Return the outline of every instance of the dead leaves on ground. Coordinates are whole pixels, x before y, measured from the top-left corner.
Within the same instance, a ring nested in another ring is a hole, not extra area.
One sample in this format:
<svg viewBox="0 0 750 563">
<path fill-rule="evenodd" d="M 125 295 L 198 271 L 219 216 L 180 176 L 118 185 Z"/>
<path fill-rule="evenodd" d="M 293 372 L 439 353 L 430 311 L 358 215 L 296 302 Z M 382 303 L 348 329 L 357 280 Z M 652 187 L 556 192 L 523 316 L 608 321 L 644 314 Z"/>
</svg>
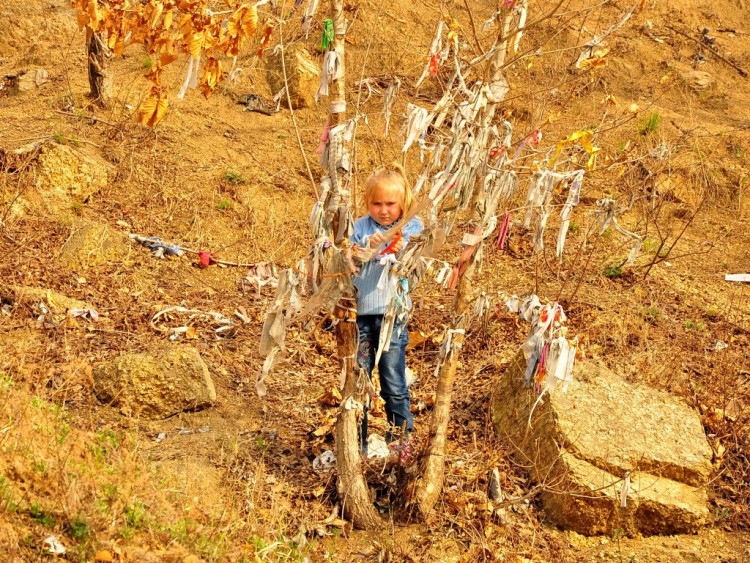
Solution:
<svg viewBox="0 0 750 563">
<path fill-rule="evenodd" d="M 322 405 L 329 407 L 335 407 L 339 406 L 342 400 L 341 394 L 337 386 L 331 385 L 326 388 L 325 392 L 316 400 Z"/>
</svg>

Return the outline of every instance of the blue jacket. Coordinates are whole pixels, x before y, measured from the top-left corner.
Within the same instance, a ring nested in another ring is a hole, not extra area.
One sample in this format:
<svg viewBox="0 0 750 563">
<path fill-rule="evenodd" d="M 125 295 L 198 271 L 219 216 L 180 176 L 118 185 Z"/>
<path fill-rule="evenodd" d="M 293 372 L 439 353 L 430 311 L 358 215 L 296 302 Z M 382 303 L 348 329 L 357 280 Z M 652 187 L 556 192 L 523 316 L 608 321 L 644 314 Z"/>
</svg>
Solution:
<svg viewBox="0 0 750 563">
<path fill-rule="evenodd" d="M 382 315 L 391 297 L 392 284 L 388 283 L 378 289 L 378 284 L 385 268 L 391 264 L 385 266 L 380 264 L 382 256 L 378 254 L 370 261 L 362 265 L 359 273 L 354 279 L 354 284 L 358 291 L 357 300 L 357 309 L 358 315 Z M 354 232 L 351 238 L 351 242 L 362 247 L 368 246 L 369 238 L 378 231 L 383 232 L 393 225 L 384 226 L 377 223 L 372 217 L 368 215 L 356 221 L 354 227 Z M 419 233 L 423 230 L 423 224 L 421 220 L 415 217 L 406 224 L 402 231 L 404 246 L 412 236 Z"/>
</svg>

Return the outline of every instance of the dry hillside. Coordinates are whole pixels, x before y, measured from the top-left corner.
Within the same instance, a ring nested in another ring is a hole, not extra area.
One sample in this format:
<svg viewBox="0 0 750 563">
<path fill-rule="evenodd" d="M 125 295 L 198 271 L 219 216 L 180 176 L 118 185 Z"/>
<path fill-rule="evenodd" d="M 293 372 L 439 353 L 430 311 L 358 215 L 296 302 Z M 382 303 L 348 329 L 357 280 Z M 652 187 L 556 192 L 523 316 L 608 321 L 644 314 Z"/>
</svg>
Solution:
<svg viewBox="0 0 750 563">
<path fill-rule="evenodd" d="M 331 446 L 336 409 L 321 401 L 339 378 L 334 339 L 323 323 L 313 333 L 293 326 L 286 351 L 266 381 L 270 393 L 259 399 L 253 385 L 263 363 L 258 348 L 263 316 L 275 294 L 247 281 L 248 267 L 196 267 L 194 254 L 160 260 L 126 238 L 127 233 L 155 236 L 238 263 L 273 262 L 279 269 L 295 264 L 310 248 L 308 217 L 316 196 L 296 139 L 299 132 L 314 178 L 321 176 L 316 153 L 327 104 L 300 110 L 269 115 L 243 110 L 236 100 L 247 93 L 273 97 L 254 43 L 238 57 L 239 79 L 205 99 L 195 90 L 176 100 L 187 66 L 181 59 L 164 72 L 171 103 L 167 116 L 153 131 L 133 122 L 132 115 L 149 88 L 142 75 L 152 63 L 138 44 L 111 61 L 113 100 L 105 110 L 92 105 L 88 93 L 84 36 L 67 1 L 3 0 L 0 10 L 0 454 L 0 554 L 7 561 L 48 560 L 45 539 L 54 534 L 68 551 L 59 558 L 78 561 L 561 561 L 750 561 L 750 284 L 725 282 L 724 274 L 750 272 L 750 8 L 746 0 L 642 0 L 630 20 L 607 39 L 607 65 L 584 71 L 574 68 L 581 45 L 613 25 L 632 7 L 624 1 L 563 2 L 557 13 L 533 25 L 520 45 L 524 56 L 506 70 L 511 89 L 502 110 L 515 128 L 514 142 L 540 127 L 542 144 L 520 168 L 522 179 L 555 144 L 577 130 L 594 129 L 600 152 L 575 209 L 564 260 L 532 254 L 531 236 L 518 226 L 523 212 L 514 213 L 508 252 L 487 248 L 480 279 L 494 311 L 467 336 L 456 385 L 445 488 L 433 520 L 425 524 L 389 511 L 389 491 L 379 490 L 379 505 L 393 525 L 378 534 L 355 531 L 331 513 L 337 503 L 334 475 L 313 471 L 312 459 Z M 548 526 L 526 475 L 492 431 L 488 409 L 495 384 L 529 330 L 504 310 L 499 296 L 532 292 L 563 304 L 585 355 L 635 382 L 668 391 L 699 411 L 714 452 L 715 477 L 710 485 L 711 524 L 699 535 L 662 538 L 584 537 Z M 482 26 L 496 8 L 490 2 L 388 2 L 347 0 L 349 110 L 363 115 L 355 136 L 355 199 L 372 167 L 400 159 L 407 102 L 429 107 L 441 97 L 442 74 L 415 89 L 439 17 L 454 18 L 466 56 L 489 47 L 495 31 Z M 199 350 L 217 387 L 214 407 L 154 422 L 100 403 L 92 391 L 92 368 L 119 355 L 172 345 L 167 328 L 190 324 L 193 328 L 181 342 Z M 423 438 L 430 420 L 438 340 L 449 321 L 452 293 L 427 279 L 416 291 L 409 363 L 419 379 L 413 390 L 418 436 Z M 630 242 L 612 229 L 591 236 L 596 200 L 609 196 L 621 202 L 623 227 L 645 236 L 637 262 L 623 268 Z M 502 522 L 486 506 L 487 473 L 497 466 L 504 490 L 521 499 Z M 223 337 L 206 318 L 169 317 L 152 323 L 153 314 L 177 305 L 235 318 L 236 330 Z M 307 42 L 298 30 L 302 4 L 289 18 L 284 40 L 307 44 L 319 63 L 320 12 Z M 394 76 L 403 80 L 387 139 L 383 139 L 382 86 Z M 10 76 L 26 69 L 29 91 L 15 94 Z M 41 141 L 41 156 L 15 158 L 11 151 Z M 66 308 L 96 309 L 99 320 L 65 317 Z M 553 3 L 531 1 L 530 20 L 548 13 Z M 454 262 L 460 250 L 458 229 L 443 258 Z M 410 174 L 420 171 L 418 150 L 405 159 Z M 38 86 L 28 81 L 38 68 L 49 74 Z M 557 216 L 552 218 L 547 249 L 554 249 Z M 371 78 L 375 91 L 354 87 L 359 78 Z M 72 195 L 55 188 L 70 180 Z"/>
</svg>

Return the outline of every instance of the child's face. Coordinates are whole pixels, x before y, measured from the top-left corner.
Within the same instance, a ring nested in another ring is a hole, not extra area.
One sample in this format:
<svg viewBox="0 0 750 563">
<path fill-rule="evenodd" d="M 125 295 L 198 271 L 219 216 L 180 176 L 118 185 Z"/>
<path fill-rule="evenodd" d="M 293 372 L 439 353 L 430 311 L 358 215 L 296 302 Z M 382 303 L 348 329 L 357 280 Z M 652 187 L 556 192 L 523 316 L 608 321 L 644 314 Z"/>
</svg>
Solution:
<svg viewBox="0 0 750 563">
<path fill-rule="evenodd" d="M 382 225 L 388 225 L 399 219 L 402 215 L 403 189 L 399 184 L 391 182 L 387 180 L 383 180 L 371 190 L 368 205 L 369 215 L 377 222 Z"/>
</svg>

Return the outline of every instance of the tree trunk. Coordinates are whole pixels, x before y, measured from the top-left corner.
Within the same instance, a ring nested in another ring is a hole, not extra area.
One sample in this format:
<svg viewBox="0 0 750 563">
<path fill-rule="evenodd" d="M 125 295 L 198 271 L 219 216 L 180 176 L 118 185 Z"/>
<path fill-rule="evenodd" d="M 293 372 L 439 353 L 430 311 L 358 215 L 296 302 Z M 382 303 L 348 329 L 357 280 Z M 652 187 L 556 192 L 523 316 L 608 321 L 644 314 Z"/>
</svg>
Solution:
<svg viewBox="0 0 750 563">
<path fill-rule="evenodd" d="M 338 57 L 340 73 L 340 78 L 333 81 L 329 88 L 330 92 L 329 115 L 331 128 L 343 122 L 346 116 L 345 62 L 344 64 L 346 23 L 343 10 L 344 6 L 344 0 L 331 0 L 331 14 L 334 28 L 333 49 Z M 342 239 L 339 229 L 340 222 L 346 220 L 337 213 L 332 222 L 334 243 L 338 245 Z M 334 190 L 340 191 L 342 186 L 333 186 Z"/>
<path fill-rule="evenodd" d="M 450 419 L 450 406 L 452 393 L 458 361 L 458 350 L 464 341 L 464 335 L 459 333 L 453 336 L 453 346 L 457 348 L 454 353 L 450 354 L 440 369 L 438 379 L 435 404 L 430 431 L 429 447 L 420 469 L 420 477 L 417 483 L 413 501 L 421 517 L 425 520 L 433 509 L 442 490 L 444 479 L 445 453 L 448 434 L 448 426 Z"/>
<path fill-rule="evenodd" d="M 109 77 L 107 73 L 107 64 L 108 50 L 103 40 L 99 34 L 88 30 L 87 37 L 88 75 L 90 87 L 90 94 L 96 104 L 102 107 L 107 106 L 109 99 Z"/>
<path fill-rule="evenodd" d="M 344 373 L 344 385 L 342 406 L 337 419 L 335 439 L 338 477 L 337 489 L 343 504 L 343 512 L 356 529 L 373 529 L 381 527 L 383 523 L 371 501 L 360 458 L 360 416 L 368 391 L 367 381 L 356 362 L 357 347 L 356 301 L 351 297 L 341 299 L 337 305 L 337 316 L 340 320 L 336 327 L 338 354 Z M 333 47 L 338 56 L 341 75 L 332 85 L 329 111 L 331 128 L 342 122 L 346 114 L 346 101 L 344 59 L 345 36 L 346 28 L 343 12 L 343 0 L 331 0 L 331 8 L 334 31 Z M 338 238 L 339 222 L 345 220 L 340 211 L 334 217 L 332 227 L 333 238 Z M 333 189 L 340 190 L 343 186 L 335 185 Z M 339 244 L 341 240 L 335 240 L 335 244 Z"/>
<path fill-rule="evenodd" d="M 345 383 L 342 392 L 342 405 L 337 419 L 335 441 L 338 478 L 337 488 L 343 507 L 343 513 L 352 523 L 355 528 L 368 530 L 382 527 L 383 522 L 371 502 L 368 486 L 364 477 L 360 456 L 360 442 L 359 438 L 361 407 L 367 398 L 368 389 L 367 376 L 356 364 L 357 345 L 356 312 L 356 301 L 351 298 L 342 298 L 336 308 L 336 316 L 339 320 L 336 332 L 338 353 L 345 375 Z"/>
<path fill-rule="evenodd" d="M 411 503 L 415 505 L 421 517 L 426 518 L 432 512 L 442 490 L 444 479 L 445 455 L 450 417 L 450 406 L 460 350 L 465 336 L 461 331 L 452 336 L 452 347 L 439 371 L 434 409 L 431 426 L 428 452 L 420 467 L 420 475 Z M 472 257 L 469 265 L 460 280 L 454 308 L 455 312 L 453 330 L 466 329 L 466 313 L 470 304 L 473 287 L 473 278 L 476 266 L 476 252 Z"/>
<path fill-rule="evenodd" d="M 375 529 L 381 527 L 383 523 L 371 501 L 360 458 L 360 415 L 368 393 L 367 376 L 356 363 L 357 347 L 356 302 L 351 296 L 340 299 L 336 310 L 339 321 L 336 327 L 338 353 L 345 379 L 342 406 L 337 419 L 335 439 L 338 477 L 337 489 L 342 502 L 344 514 L 357 529 Z M 346 114 L 346 101 L 344 55 L 346 24 L 343 12 L 344 0 L 330 0 L 334 30 L 333 46 L 338 56 L 341 75 L 333 84 L 329 110 L 331 127 L 343 122 Z M 339 222 L 345 220 L 340 211 L 334 218 L 332 228 L 333 238 L 339 233 Z M 342 186 L 335 185 L 333 189 L 340 190 Z M 339 244 L 341 240 L 335 240 L 335 244 Z"/>
<path fill-rule="evenodd" d="M 333 47 L 338 57 L 341 78 L 334 81 L 331 90 L 331 94 L 329 110 L 331 117 L 331 127 L 337 124 L 344 120 L 346 109 L 345 70 L 345 45 L 346 23 L 343 10 L 344 6 L 344 0 L 331 0 L 332 17 L 334 29 L 334 36 Z"/>
<path fill-rule="evenodd" d="M 450 419 L 450 404 L 460 350 L 465 335 L 462 331 L 453 334 L 453 352 L 449 353 L 439 372 L 434 409 L 430 432 L 430 442 L 427 455 L 420 467 L 419 477 L 414 488 L 409 496 L 409 503 L 415 505 L 421 516 L 425 519 L 434 508 L 443 486 L 448 426 Z M 467 312 L 472 300 L 474 274 L 477 263 L 477 251 L 469 258 L 470 262 L 460 280 L 454 308 L 454 317 L 453 330 L 466 329 L 468 325 L 468 317 Z M 495 86 L 501 86 L 505 80 L 503 72 L 507 53 L 509 32 L 513 19 L 512 10 L 507 11 L 498 40 L 502 39 L 498 50 L 490 64 L 490 85 L 494 96 L 502 90 L 495 91 Z M 499 99 L 490 99 L 481 114 L 478 115 L 481 135 L 476 139 L 484 152 L 488 150 L 488 133 Z M 479 178 L 478 185 L 473 192 L 470 201 L 474 221 L 482 221 L 483 216 L 493 215 L 496 209 L 486 209 L 483 178 Z"/>
</svg>

